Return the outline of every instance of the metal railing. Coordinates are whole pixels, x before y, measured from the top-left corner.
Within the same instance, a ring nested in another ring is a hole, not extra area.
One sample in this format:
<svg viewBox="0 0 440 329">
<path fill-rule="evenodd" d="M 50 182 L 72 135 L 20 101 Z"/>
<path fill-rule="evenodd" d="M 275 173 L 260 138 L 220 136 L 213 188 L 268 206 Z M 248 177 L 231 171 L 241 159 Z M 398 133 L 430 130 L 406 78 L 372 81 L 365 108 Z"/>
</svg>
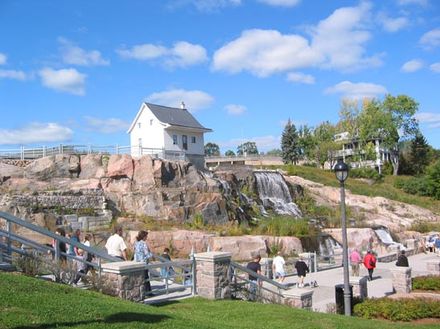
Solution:
<svg viewBox="0 0 440 329">
<path fill-rule="evenodd" d="M 90 267 L 94 268 L 97 272 L 99 281 L 100 279 L 102 270 L 101 265 L 104 262 L 108 262 L 119 261 L 119 259 L 108 255 L 106 252 L 93 247 L 89 247 L 81 243 L 54 233 L 42 227 L 32 224 L 5 212 L 0 212 L 0 262 L 4 262 L 12 264 L 13 260 L 13 255 L 17 255 L 20 257 L 28 257 L 39 258 L 41 262 L 54 263 L 61 266 L 60 260 L 64 259 L 69 260 L 73 260 L 79 263 L 83 263 Z M 17 234 L 12 230 L 13 226 L 24 228 L 40 235 L 40 237 L 53 239 L 54 243 L 53 245 L 42 244 L 36 241 Z M 93 255 L 93 261 L 88 261 L 82 257 L 60 251 L 60 243 L 64 243 L 84 251 Z M 5 225 L 1 225 L 2 219 Z"/>
<path fill-rule="evenodd" d="M 248 296 L 247 299 L 274 302 L 274 299 L 284 298 L 282 291 L 289 289 L 288 285 L 281 284 L 263 275 L 257 273 L 235 262 L 231 261 L 229 271 L 229 275 L 231 282 L 231 288 L 232 296 L 236 298 L 240 298 L 244 290 Z M 249 276 L 258 279 L 256 280 L 250 280 Z"/>
<path fill-rule="evenodd" d="M 129 154 L 138 156 L 149 155 L 153 157 L 166 159 L 169 160 L 184 160 L 186 153 L 178 150 L 169 150 L 162 148 L 147 148 L 139 145 L 133 146 L 107 145 L 66 145 L 60 144 L 60 145 L 52 147 L 43 146 L 34 148 L 27 148 L 23 146 L 15 149 L 0 149 L 0 159 L 34 160 L 39 158 L 61 154 L 75 154 L 79 155 L 94 154 L 106 154 L 110 155 L 115 154 Z"/>
</svg>

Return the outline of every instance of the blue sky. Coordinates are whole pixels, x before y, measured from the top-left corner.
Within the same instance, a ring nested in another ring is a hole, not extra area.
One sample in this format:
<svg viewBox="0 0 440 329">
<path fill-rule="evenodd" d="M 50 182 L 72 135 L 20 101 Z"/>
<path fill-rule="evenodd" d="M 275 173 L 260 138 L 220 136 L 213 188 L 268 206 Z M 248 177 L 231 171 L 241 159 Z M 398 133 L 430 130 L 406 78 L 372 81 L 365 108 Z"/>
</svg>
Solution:
<svg viewBox="0 0 440 329">
<path fill-rule="evenodd" d="M 222 152 L 233 149 L 245 141 L 255 141 L 260 151 L 279 148 L 281 131 L 289 118 L 296 124 L 314 126 L 326 120 L 336 123 L 342 97 L 383 97 L 385 93 L 409 95 L 419 102 L 418 117 L 422 131 L 431 145 L 440 149 L 440 1 L 430 0 L 338 1 L 318 0 L 89 0 L 1 0 L 0 8 L 0 148 L 58 144 L 129 145 L 127 129 L 143 101 L 178 107 L 182 100 L 203 125 L 215 131 L 205 136 L 205 141 L 220 144 Z"/>
</svg>

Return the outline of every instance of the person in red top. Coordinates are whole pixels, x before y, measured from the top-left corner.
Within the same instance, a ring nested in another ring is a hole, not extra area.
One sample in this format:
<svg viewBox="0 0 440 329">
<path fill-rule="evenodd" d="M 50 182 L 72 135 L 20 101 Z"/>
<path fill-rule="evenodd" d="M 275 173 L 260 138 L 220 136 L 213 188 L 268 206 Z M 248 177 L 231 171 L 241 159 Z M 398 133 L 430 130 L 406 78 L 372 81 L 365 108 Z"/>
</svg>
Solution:
<svg viewBox="0 0 440 329">
<path fill-rule="evenodd" d="M 368 280 L 371 281 L 373 280 L 373 272 L 376 266 L 376 258 L 373 253 L 372 250 L 368 250 L 367 253 L 364 258 L 363 263 L 367 270 L 368 270 L 368 274 L 369 276 Z"/>
</svg>

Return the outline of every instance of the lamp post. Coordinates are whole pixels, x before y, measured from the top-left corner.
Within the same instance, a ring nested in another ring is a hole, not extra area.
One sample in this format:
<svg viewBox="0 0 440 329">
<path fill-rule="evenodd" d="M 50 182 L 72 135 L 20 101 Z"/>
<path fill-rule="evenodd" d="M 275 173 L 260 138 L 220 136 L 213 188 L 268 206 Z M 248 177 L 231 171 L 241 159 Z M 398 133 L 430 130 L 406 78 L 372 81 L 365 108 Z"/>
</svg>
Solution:
<svg viewBox="0 0 440 329">
<path fill-rule="evenodd" d="M 340 183 L 341 224 L 342 235 L 343 249 L 343 266 L 344 288 L 344 312 L 346 316 L 351 316 L 351 297 L 349 283 L 348 251 L 347 231 L 346 224 L 345 194 L 345 187 L 344 183 L 348 176 L 349 167 L 342 160 L 338 160 L 337 164 L 335 165 L 334 170 L 336 177 Z"/>
</svg>

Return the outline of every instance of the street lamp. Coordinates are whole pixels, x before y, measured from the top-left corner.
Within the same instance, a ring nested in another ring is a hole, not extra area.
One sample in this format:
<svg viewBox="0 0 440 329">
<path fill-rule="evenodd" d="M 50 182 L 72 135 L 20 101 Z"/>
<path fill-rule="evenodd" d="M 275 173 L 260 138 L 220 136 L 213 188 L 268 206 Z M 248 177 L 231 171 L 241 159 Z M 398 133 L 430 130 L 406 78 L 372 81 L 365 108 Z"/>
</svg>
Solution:
<svg viewBox="0 0 440 329">
<path fill-rule="evenodd" d="M 340 159 L 334 167 L 334 170 L 336 177 L 340 183 L 341 224 L 342 235 L 343 249 L 343 263 L 344 285 L 344 312 L 346 316 L 351 316 L 351 297 L 349 283 L 348 251 L 347 231 L 346 224 L 345 194 L 345 190 L 344 181 L 348 178 L 349 166 Z"/>
</svg>

